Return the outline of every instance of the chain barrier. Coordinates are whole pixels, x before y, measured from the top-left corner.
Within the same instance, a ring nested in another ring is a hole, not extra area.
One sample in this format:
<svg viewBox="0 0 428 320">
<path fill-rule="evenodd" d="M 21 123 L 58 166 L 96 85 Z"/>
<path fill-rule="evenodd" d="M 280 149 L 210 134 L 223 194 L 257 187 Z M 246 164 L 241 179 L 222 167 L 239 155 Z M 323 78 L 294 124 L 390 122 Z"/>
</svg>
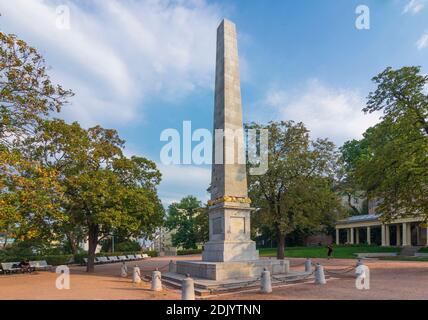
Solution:
<svg viewBox="0 0 428 320">
<path fill-rule="evenodd" d="M 292 264 L 290 262 L 290 267 L 295 267 L 304 266 L 306 262 L 302 262 L 304 263 Z"/>
<path fill-rule="evenodd" d="M 354 277 L 354 275 L 351 275 L 348 273 L 356 271 L 354 266 L 352 266 L 347 268 L 336 270 L 329 270 L 325 268 L 324 269 L 325 273 L 329 275 L 347 277 Z"/>
<path fill-rule="evenodd" d="M 290 281 L 298 281 L 307 279 L 313 276 L 315 272 L 315 270 L 311 271 L 313 272 L 307 274 L 296 277 L 293 277 L 293 280 L 288 280 L 285 278 L 280 278 L 273 275 L 271 277 L 272 279 L 282 283 L 285 282 Z"/>
<path fill-rule="evenodd" d="M 141 267 L 140 268 L 141 271 L 143 272 L 147 272 L 156 271 L 156 269 L 159 271 L 164 271 L 165 268 L 169 267 L 169 263 L 170 265 L 169 261 L 167 264 L 160 267 L 153 267 L 149 269 L 150 268 L 145 269 Z"/>
</svg>

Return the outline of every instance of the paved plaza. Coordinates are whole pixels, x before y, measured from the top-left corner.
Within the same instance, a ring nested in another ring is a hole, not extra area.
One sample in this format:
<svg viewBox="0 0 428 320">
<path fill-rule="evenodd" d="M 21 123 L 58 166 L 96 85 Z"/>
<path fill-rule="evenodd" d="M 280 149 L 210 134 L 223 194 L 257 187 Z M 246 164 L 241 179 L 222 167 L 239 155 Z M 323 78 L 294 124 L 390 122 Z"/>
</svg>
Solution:
<svg viewBox="0 0 428 320">
<path fill-rule="evenodd" d="M 204 297 L 204 299 L 228 299 L 232 300 L 249 299 L 263 299 L 284 300 L 321 299 L 428 299 L 428 262 L 410 262 L 366 260 L 365 264 L 370 268 L 370 290 L 356 290 L 355 285 L 355 279 L 352 272 L 339 275 L 341 271 L 356 264 L 356 260 L 342 259 L 314 259 L 313 262 L 320 262 L 325 268 L 339 274 L 329 279 L 326 285 L 322 286 L 311 283 L 286 284 L 274 288 L 272 294 L 260 294 L 257 289 L 248 289 L 244 291 Z M 84 267 L 78 266 L 71 266 L 70 290 L 58 290 L 55 286 L 57 274 L 53 272 L 39 272 L 32 274 L 0 275 L 0 299 L 86 299 L 91 300 L 128 299 L 139 300 L 180 299 L 180 291 L 172 288 L 166 288 L 161 292 L 151 292 L 149 282 L 143 282 L 139 285 L 131 284 L 131 274 L 126 278 L 120 278 L 120 264 L 98 265 L 94 274 L 87 274 Z M 129 271 L 133 265 L 138 264 L 144 274 L 150 274 L 156 267 L 165 272 L 170 259 L 195 260 L 202 258 L 197 255 L 178 257 L 160 257 L 128 264 Z M 303 270 L 304 259 L 296 258 L 291 258 L 291 270 Z"/>
</svg>

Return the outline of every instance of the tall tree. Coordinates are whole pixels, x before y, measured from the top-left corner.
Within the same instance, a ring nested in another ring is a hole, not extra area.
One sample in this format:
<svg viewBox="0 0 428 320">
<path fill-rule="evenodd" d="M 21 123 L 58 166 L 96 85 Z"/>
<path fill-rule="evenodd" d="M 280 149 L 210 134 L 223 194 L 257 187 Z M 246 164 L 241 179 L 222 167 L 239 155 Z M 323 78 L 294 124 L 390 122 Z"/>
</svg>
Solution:
<svg viewBox="0 0 428 320">
<path fill-rule="evenodd" d="M 186 249 L 193 249 L 197 248 L 197 244 L 208 240 L 208 214 L 206 208 L 202 207 L 202 203 L 195 196 L 187 196 L 178 203 L 172 203 L 168 209 L 168 214 L 165 225 L 169 230 L 173 231 L 172 240 L 174 246 L 181 246 Z"/>
<path fill-rule="evenodd" d="M 45 118 L 53 111 L 59 112 L 62 106 L 66 103 L 68 98 L 72 96 L 72 92 L 52 83 L 46 71 L 45 61 L 38 51 L 22 40 L 13 35 L 9 35 L 0 31 L 0 144 L 11 146 L 14 143 L 18 143 L 23 140 L 34 131 L 40 119 Z"/>
<path fill-rule="evenodd" d="M 334 170 L 337 157 L 333 143 L 325 139 L 319 139 L 315 141 L 310 140 L 308 131 L 302 123 L 295 123 L 291 121 L 283 121 L 279 122 L 271 122 L 267 125 L 261 125 L 253 123 L 246 127 L 253 129 L 267 129 L 269 133 L 268 151 L 268 171 L 262 175 L 252 175 L 248 172 L 249 186 L 249 194 L 257 211 L 253 214 L 257 217 L 254 221 L 264 225 L 272 226 L 276 234 L 278 242 L 277 255 L 278 259 L 284 259 L 285 236 L 297 228 L 307 226 L 320 229 L 326 227 L 324 222 L 334 220 L 337 210 L 341 208 L 338 196 L 333 192 Z"/>
<path fill-rule="evenodd" d="M 28 150 L 47 167 L 56 169 L 59 174 L 59 180 L 64 189 L 64 198 L 61 204 L 63 212 L 66 217 L 58 226 L 58 230 L 62 230 L 67 236 L 72 247 L 77 245 L 83 234 L 88 241 L 88 262 L 87 269 L 90 273 L 94 268 L 94 261 L 96 246 L 103 240 L 114 232 L 133 236 L 150 235 L 162 222 L 164 212 L 157 195 L 156 186 L 160 183 L 161 175 L 152 161 L 142 157 L 136 157 L 126 158 L 122 152 L 123 142 L 115 130 L 102 128 L 98 126 L 85 130 L 76 123 L 68 124 L 61 120 L 44 121 L 40 130 L 36 132 L 34 139 L 38 144 L 30 142 Z"/>
<path fill-rule="evenodd" d="M 357 215 L 368 214 L 367 197 L 367 191 L 363 189 L 363 186 L 359 184 L 355 176 L 355 170 L 356 170 L 358 161 L 367 150 L 367 143 L 365 139 L 359 140 L 355 140 L 346 141 L 340 149 L 340 153 L 339 164 L 337 172 L 337 181 L 335 189 L 337 192 L 346 198 L 350 213 L 350 215 Z M 362 207 L 355 205 L 355 200 L 359 201 L 364 198 Z"/>
<path fill-rule="evenodd" d="M 404 67 L 397 70 L 387 68 L 373 79 L 377 86 L 376 90 L 370 93 L 367 107 L 362 110 L 366 112 L 383 111 L 383 119 L 379 124 L 367 130 L 364 135 L 364 140 L 367 145 L 367 150 L 358 158 L 356 173 L 360 183 L 368 190 L 370 197 L 382 200 L 377 210 L 385 220 L 406 216 L 423 216 L 428 219 L 428 151 L 428 96 L 425 91 L 428 84 L 428 76 L 420 74 L 420 67 Z"/>
<path fill-rule="evenodd" d="M 52 83 L 46 71 L 45 62 L 37 50 L 15 36 L 6 34 L 0 31 L 0 178 L 0 230 L 17 239 L 31 239 L 38 237 L 53 239 L 53 235 L 51 226 L 54 217 L 58 218 L 58 200 L 61 196 L 61 189 L 56 180 L 56 171 L 43 167 L 39 161 L 25 155 L 22 143 L 30 138 L 42 120 L 48 117 L 49 113 L 59 111 L 71 95 L 71 91 L 65 90 L 60 86 Z"/>
</svg>

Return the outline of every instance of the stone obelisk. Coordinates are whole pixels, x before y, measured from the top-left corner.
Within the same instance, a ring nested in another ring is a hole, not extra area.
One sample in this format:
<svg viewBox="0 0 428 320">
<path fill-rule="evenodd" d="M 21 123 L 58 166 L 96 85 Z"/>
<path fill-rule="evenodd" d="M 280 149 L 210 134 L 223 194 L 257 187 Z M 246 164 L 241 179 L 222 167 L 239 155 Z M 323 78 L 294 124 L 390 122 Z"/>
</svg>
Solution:
<svg viewBox="0 0 428 320">
<path fill-rule="evenodd" d="M 216 262 L 241 261 L 257 260 L 259 256 L 254 243 L 250 238 L 250 214 L 251 210 L 247 193 L 247 185 L 244 142 L 239 68 L 236 26 L 228 20 L 223 20 L 217 30 L 216 72 L 215 77 L 214 120 L 213 158 L 211 188 L 211 198 L 209 210 L 209 242 L 205 244 L 203 255 L 203 261 Z"/>
<path fill-rule="evenodd" d="M 202 261 L 176 261 L 176 274 L 163 275 L 177 281 L 189 274 L 196 279 L 207 279 L 219 281 L 229 281 L 234 279 L 239 283 L 240 279 L 257 278 L 265 269 L 274 274 L 283 274 L 288 272 L 289 262 L 285 260 L 267 259 L 259 259 L 259 255 L 254 242 L 250 238 L 250 214 L 252 210 L 247 192 L 246 161 L 244 144 L 238 55 L 236 29 L 235 25 L 227 20 L 223 20 L 217 30 L 216 74 L 215 79 L 213 157 L 211 191 L 211 199 L 209 203 L 209 241 L 205 244 L 202 256 Z M 199 286 L 208 285 L 203 282 L 199 282 Z"/>
</svg>

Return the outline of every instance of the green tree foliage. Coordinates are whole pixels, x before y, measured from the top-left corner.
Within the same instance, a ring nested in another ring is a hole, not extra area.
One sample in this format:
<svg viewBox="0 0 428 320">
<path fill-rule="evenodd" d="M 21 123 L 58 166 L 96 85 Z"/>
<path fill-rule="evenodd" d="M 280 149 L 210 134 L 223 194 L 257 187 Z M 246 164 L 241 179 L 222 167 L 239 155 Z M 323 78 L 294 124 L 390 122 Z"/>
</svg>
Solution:
<svg viewBox="0 0 428 320">
<path fill-rule="evenodd" d="M 173 203 L 169 206 L 167 219 L 165 224 L 168 229 L 174 232 L 172 236 L 172 242 L 174 246 L 180 246 L 186 249 L 196 249 L 198 243 L 204 242 L 208 240 L 208 215 L 207 210 L 197 198 L 193 196 L 187 196 L 178 203 Z"/>
<path fill-rule="evenodd" d="M 56 171 L 43 167 L 39 161 L 24 156 L 22 143 L 32 135 L 42 120 L 46 118 L 50 112 L 59 111 L 73 93 L 57 85 L 52 84 L 46 72 L 45 62 L 37 50 L 14 36 L 0 32 L 0 203 L 0 232 L 4 232 L 6 237 L 12 237 L 18 240 L 32 240 L 38 237 L 45 239 L 54 240 L 55 236 L 51 229 L 52 221 L 57 219 L 59 211 L 58 200 L 61 196 L 61 189 L 56 180 Z"/>
<path fill-rule="evenodd" d="M 40 54 L 37 50 L 15 36 L 0 32 L 0 144 L 7 145 L 11 145 L 25 139 L 27 135 L 31 134 L 41 118 L 47 117 L 50 112 L 54 111 L 59 112 L 61 108 L 72 94 L 71 91 L 65 90 L 61 86 L 53 84 L 46 72 L 46 67 L 45 62 Z"/>
<path fill-rule="evenodd" d="M 295 123 L 291 121 L 283 121 L 279 122 L 271 122 L 267 125 L 261 125 L 253 123 L 246 127 L 253 129 L 269 129 L 269 143 L 268 152 L 269 160 L 267 173 L 260 175 L 252 175 L 248 172 L 249 188 L 249 194 L 257 210 L 254 214 L 253 225 L 259 228 L 271 228 L 276 235 L 279 244 L 277 254 L 278 259 L 284 259 L 285 236 L 297 228 L 311 228 L 315 230 L 321 230 L 326 228 L 335 221 L 337 211 L 341 208 L 339 198 L 333 191 L 333 187 L 337 156 L 334 144 L 326 139 L 310 140 L 308 131 L 302 123 Z"/>
<path fill-rule="evenodd" d="M 147 236 L 154 232 L 155 228 L 162 223 L 164 212 L 157 194 L 156 188 L 160 181 L 161 175 L 152 161 L 142 157 L 136 157 L 126 158 L 122 152 L 123 142 L 115 130 L 102 128 L 98 126 L 85 130 L 75 123 L 69 125 L 62 120 L 55 119 L 50 121 L 45 121 L 33 138 L 39 144 L 31 143 L 28 150 L 43 163 L 46 167 L 53 168 L 59 172 L 59 180 L 64 189 L 64 200 L 61 204 L 66 218 L 58 225 L 58 229 L 64 231 L 67 236 L 71 246 L 75 248 L 83 237 L 89 240 L 88 260 L 88 271 L 93 271 L 93 263 L 96 247 L 101 241 L 113 233 L 126 233 L 128 237 Z"/>
<path fill-rule="evenodd" d="M 347 200 L 350 215 L 357 215 L 368 214 L 367 197 L 367 193 L 361 184 L 359 184 L 355 176 L 355 171 L 357 167 L 357 163 L 360 158 L 367 150 L 367 142 L 364 140 L 356 140 L 346 141 L 340 149 L 341 155 L 339 159 L 339 164 L 337 172 L 337 182 L 335 190 L 341 195 L 344 196 Z M 362 208 L 360 208 L 354 204 L 354 199 L 364 199 Z"/>
<path fill-rule="evenodd" d="M 92 271 L 96 245 L 112 233 L 125 234 L 129 237 L 152 234 L 157 226 L 163 222 L 164 211 L 158 198 L 156 189 L 162 176 L 152 161 L 142 157 L 125 157 L 122 152 L 124 144 L 115 130 L 95 126 L 86 130 L 77 123 L 68 124 L 61 120 L 49 118 L 52 112 L 58 112 L 73 94 L 50 81 L 43 58 L 36 50 L 14 36 L 0 33 L 0 230 L 19 240 L 36 242 L 36 238 L 44 238 L 48 241 L 67 237 L 72 251 L 76 252 L 78 244 L 84 240 L 89 239 L 88 271 Z"/>
<path fill-rule="evenodd" d="M 372 79 L 377 85 L 376 90 L 370 94 L 365 112 L 383 111 L 382 121 L 365 132 L 364 139 L 360 142 L 367 146 L 358 158 L 355 173 L 359 184 L 363 185 L 368 192 L 370 198 L 375 198 L 383 200 L 377 210 L 385 220 L 406 216 L 424 215 L 428 219 L 428 124 L 428 96 L 425 91 L 428 83 L 428 76 L 420 74 L 420 67 L 404 67 L 397 70 L 388 68 Z"/>
<path fill-rule="evenodd" d="M 62 196 L 62 189 L 60 185 L 56 180 L 57 174 L 55 170 L 44 168 L 36 161 L 30 161 L 23 159 L 17 151 L 11 152 L 4 148 L 0 153 L 0 230 L 6 235 L 4 246 L 6 245 L 7 238 L 9 237 L 19 241 L 27 241 L 36 239 L 48 241 L 54 241 L 56 234 L 52 232 L 52 222 L 61 220 L 61 216 L 60 208 L 58 204 Z"/>
</svg>

